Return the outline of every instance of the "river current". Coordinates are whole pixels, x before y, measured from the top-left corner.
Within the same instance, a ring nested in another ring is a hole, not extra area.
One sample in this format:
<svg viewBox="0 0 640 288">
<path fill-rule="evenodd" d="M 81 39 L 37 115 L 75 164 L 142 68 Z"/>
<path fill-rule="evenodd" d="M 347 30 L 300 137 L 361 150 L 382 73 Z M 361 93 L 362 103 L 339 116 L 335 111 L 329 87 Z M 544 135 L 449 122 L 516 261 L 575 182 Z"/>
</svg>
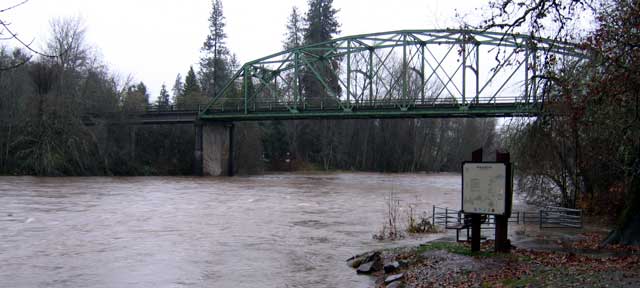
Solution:
<svg viewBox="0 0 640 288">
<path fill-rule="evenodd" d="M 460 204 L 460 176 L 453 174 L 434 174 L 331 173 L 327 174 L 280 174 L 260 176 L 224 178 L 168 177 L 99 177 L 75 178 L 0 177 L 0 287 L 327 287 L 371 287 L 374 279 L 358 275 L 344 263 L 352 255 L 379 248 L 423 242 L 439 235 L 430 235 L 393 242 L 380 242 L 371 237 L 380 230 L 385 219 L 387 197 L 391 191 L 399 199 L 403 217 L 411 205 L 430 214 L 432 205 L 458 208 Z"/>
</svg>

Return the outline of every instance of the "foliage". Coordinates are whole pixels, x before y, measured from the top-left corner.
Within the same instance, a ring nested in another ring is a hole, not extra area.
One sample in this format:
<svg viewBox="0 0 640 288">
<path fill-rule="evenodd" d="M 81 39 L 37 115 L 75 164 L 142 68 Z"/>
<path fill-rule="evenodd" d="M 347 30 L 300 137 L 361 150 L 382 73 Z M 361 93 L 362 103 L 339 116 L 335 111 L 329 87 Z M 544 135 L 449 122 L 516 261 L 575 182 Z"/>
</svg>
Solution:
<svg viewBox="0 0 640 288">
<path fill-rule="evenodd" d="M 84 27 L 79 19 L 55 19 L 51 24 L 52 35 L 42 53 L 65 54 L 55 58 L 40 56 L 25 49 L 0 48 L 0 67 L 20 66 L 0 73 L 0 174 L 84 175 L 191 174 L 194 143 L 194 130 L 190 125 L 136 127 L 116 124 L 130 114 L 146 109 L 150 102 L 146 85 L 131 78 L 122 79 L 110 71 L 85 42 Z M 463 119 L 452 120 L 425 119 L 402 120 L 336 120 L 245 123 L 236 126 L 236 170 L 250 174 L 264 170 L 333 169 L 396 172 L 433 171 L 457 171 L 464 155 L 481 145 L 486 151 L 493 148 L 496 136 L 494 120 Z M 157 102 L 152 100 L 161 110 L 175 104 L 180 109 L 192 109 L 209 101 L 213 71 L 228 73 L 239 68 L 238 62 L 225 46 L 224 20 L 221 1 L 213 1 L 209 35 L 203 44 L 200 71 L 191 67 L 186 74 L 178 74 L 170 91 L 163 85 Z M 293 9 L 288 24 L 287 42 L 291 47 L 328 40 L 340 32 L 333 1 L 311 0 L 305 14 Z M 332 81 L 328 90 L 321 84 L 300 79 L 302 91 L 315 100 L 340 94 L 338 82 Z M 225 105 L 237 105 L 247 89 L 254 89 L 252 81 L 246 87 L 233 82 L 224 98 Z M 337 74 L 335 63 L 320 63 L 318 69 L 332 80 Z M 224 69 L 217 69 L 211 59 L 224 61 Z M 220 77 L 215 83 L 225 85 L 224 77 Z M 395 73 L 400 73 L 399 66 L 393 68 Z"/>
<path fill-rule="evenodd" d="M 0 72 L 0 174 L 19 174 L 57 176 L 68 175 L 136 175 L 152 173 L 157 174 L 186 174 L 191 172 L 191 160 L 193 141 L 192 127 L 131 127 L 114 125 L 130 111 L 146 107 L 148 100 L 147 88 L 142 82 L 131 86 L 131 80 L 122 81 L 112 74 L 84 42 L 82 24 L 76 19 L 59 19 L 52 22 L 52 34 L 46 53 L 52 53 L 70 47 L 65 55 L 54 59 L 47 57 L 33 58 L 20 49 L 10 52 L 5 48 L 0 49 L 0 61 L 23 64 L 12 69 Z"/>
<path fill-rule="evenodd" d="M 211 13 L 209 19 L 209 33 L 206 38 L 201 49 L 202 55 L 200 59 L 200 80 L 202 87 L 202 91 L 207 98 L 211 99 L 216 96 L 218 92 L 222 91 L 222 87 L 227 83 L 231 75 L 230 54 L 225 42 L 227 36 L 224 31 L 225 25 L 225 18 L 223 14 L 222 0 L 213 0 Z"/>
<path fill-rule="evenodd" d="M 184 84 L 182 80 L 182 77 L 180 73 L 178 73 L 174 82 L 174 84 L 172 88 L 172 98 L 171 102 L 175 105 L 184 100 L 179 100 L 184 94 L 183 88 L 184 90 Z"/>
<path fill-rule="evenodd" d="M 533 0 L 520 2 L 505 0 L 494 2 L 492 6 L 501 23 L 489 19 L 487 28 L 500 28 L 511 30 L 527 26 L 529 34 L 537 35 L 550 34 L 557 39 L 583 39 L 581 47 L 590 53 L 591 59 L 587 64 L 570 66 L 566 69 L 559 70 L 552 59 L 546 57 L 544 76 L 553 82 L 546 91 L 548 95 L 559 95 L 550 99 L 549 109 L 560 117 L 543 117 L 515 128 L 509 134 L 511 146 L 520 152 L 515 156 L 520 160 L 518 166 L 527 178 L 539 179 L 524 184 L 553 183 L 558 192 L 560 203 L 566 206 L 581 205 L 589 211 L 604 211 L 620 219 L 619 228 L 608 241 L 627 243 L 638 243 L 640 224 L 631 220 L 637 218 L 640 205 L 640 143 L 639 90 L 640 76 L 638 47 L 640 43 L 640 32 L 638 28 L 640 16 L 640 3 L 634 0 L 594 1 L 587 0 L 569 1 L 556 0 L 550 1 Z M 595 15 L 595 29 L 582 35 L 576 35 L 571 28 L 582 15 L 591 12 Z M 555 25 L 547 26 L 550 20 Z"/>
<path fill-rule="evenodd" d="M 192 109 L 196 106 L 207 102 L 206 98 L 203 94 L 196 75 L 192 67 L 191 66 L 185 79 L 184 86 L 182 87 L 181 94 L 176 104 L 179 108 L 186 109 Z"/>
<path fill-rule="evenodd" d="M 415 234 L 422 233 L 436 233 L 440 232 L 435 224 L 431 223 L 430 218 L 425 212 L 420 216 L 416 218 L 415 211 L 416 207 L 412 204 L 408 204 L 407 221 L 407 225 L 406 232 Z"/>
<path fill-rule="evenodd" d="M 333 0 L 309 0 L 308 5 L 308 10 L 305 15 L 306 26 L 304 30 L 304 39 L 306 44 L 310 44 L 324 42 L 331 39 L 341 31 L 339 29 L 340 25 L 337 19 L 338 10 L 333 7 Z"/>
<path fill-rule="evenodd" d="M 286 49 L 292 49 L 297 47 L 302 46 L 304 37 L 303 19 L 298 10 L 297 7 L 293 7 L 287 23 L 286 30 L 285 39 L 283 43 L 283 47 L 286 51 Z"/>
<path fill-rule="evenodd" d="M 138 84 L 129 86 L 124 96 L 123 107 L 125 111 L 144 111 L 149 104 L 149 97 L 146 86 L 142 81 Z"/>
<path fill-rule="evenodd" d="M 160 93 L 156 102 L 156 106 L 161 110 L 165 110 L 168 109 L 171 104 L 170 100 L 170 96 L 166 88 L 166 84 L 163 84 L 161 88 Z"/>
</svg>

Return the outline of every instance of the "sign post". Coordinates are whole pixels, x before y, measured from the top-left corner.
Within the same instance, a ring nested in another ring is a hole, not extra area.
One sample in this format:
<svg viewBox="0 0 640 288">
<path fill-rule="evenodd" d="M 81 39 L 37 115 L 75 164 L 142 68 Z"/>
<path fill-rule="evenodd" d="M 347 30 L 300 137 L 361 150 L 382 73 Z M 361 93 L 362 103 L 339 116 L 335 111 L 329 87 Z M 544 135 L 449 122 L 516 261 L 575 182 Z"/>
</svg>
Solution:
<svg viewBox="0 0 640 288">
<path fill-rule="evenodd" d="M 511 211 L 511 169 L 508 158 L 505 159 L 505 154 L 499 154 L 497 162 L 482 162 L 482 149 L 474 151 L 471 162 L 464 162 L 462 166 L 462 213 L 471 215 L 471 225 L 472 231 L 471 244 L 472 252 L 480 251 L 480 236 L 481 215 L 494 215 L 496 222 L 496 252 L 508 251 L 507 228 L 508 221 Z"/>
<path fill-rule="evenodd" d="M 512 190 L 513 184 L 512 171 L 510 161 L 510 153 L 502 153 L 496 150 L 496 161 L 504 163 L 506 166 L 507 171 L 506 180 L 507 181 L 506 185 L 505 198 L 507 204 L 505 213 L 495 216 L 495 252 L 500 252 L 509 253 L 511 246 L 508 237 L 508 220 L 511 215 L 512 197 L 513 192 Z"/>
<path fill-rule="evenodd" d="M 480 252 L 481 224 L 481 214 L 471 214 L 471 224 L 472 232 L 471 237 L 471 248 L 472 252 Z M 481 148 L 472 152 L 472 161 L 477 162 L 482 162 L 483 158 L 483 149 Z M 464 206 L 463 207 L 464 210 Z"/>
</svg>

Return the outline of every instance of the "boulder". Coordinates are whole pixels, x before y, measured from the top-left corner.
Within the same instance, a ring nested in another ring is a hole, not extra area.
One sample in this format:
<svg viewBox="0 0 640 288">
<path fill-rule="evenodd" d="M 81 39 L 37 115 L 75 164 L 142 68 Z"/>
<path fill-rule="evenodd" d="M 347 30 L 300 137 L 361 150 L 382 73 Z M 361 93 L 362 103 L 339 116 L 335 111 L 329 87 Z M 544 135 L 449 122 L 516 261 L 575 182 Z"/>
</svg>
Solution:
<svg viewBox="0 0 640 288">
<path fill-rule="evenodd" d="M 384 265 L 384 270 L 385 274 L 391 273 L 398 270 L 401 266 L 399 262 L 397 261 L 395 261 Z"/>
<path fill-rule="evenodd" d="M 360 274 L 371 274 L 375 272 L 374 266 L 375 262 L 374 261 L 370 261 L 360 265 L 357 269 L 357 273 Z"/>
<path fill-rule="evenodd" d="M 389 276 L 385 278 L 385 284 L 389 284 L 397 281 L 402 279 L 404 277 L 404 273 L 399 273 L 401 274 L 397 274 Z"/>
<path fill-rule="evenodd" d="M 372 262 L 373 263 L 370 269 L 375 270 L 372 272 L 379 271 L 382 267 L 382 260 L 381 253 L 378 251 L 372 252 L 359 255 L 352 257 L 347 260 L 347 264 L 353 268 L 359 268 L 363 265 L 367 263 Z"/>
</svg>

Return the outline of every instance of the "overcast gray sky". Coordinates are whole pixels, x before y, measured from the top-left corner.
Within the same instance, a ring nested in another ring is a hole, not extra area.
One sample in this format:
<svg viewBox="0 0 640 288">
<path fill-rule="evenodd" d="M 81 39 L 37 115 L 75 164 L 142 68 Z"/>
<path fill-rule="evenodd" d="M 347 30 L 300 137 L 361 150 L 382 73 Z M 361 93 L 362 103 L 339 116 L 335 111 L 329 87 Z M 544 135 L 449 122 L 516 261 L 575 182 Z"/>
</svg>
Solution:
<svg viewBox="0 0 640 288">
<path fill-rule="evenodd" d="M 57 17 L 81 17 L 84 21 L 88 41 L 98 52 L 113 71 L 124 77 L 131 74 L 136 81 L 143 81 L 149 88 L 152 98 L 156 97 L 163 82 L 170 89 L 178 72 L 185 75 L 190 65 L 197 67 L 201 46 L 208 32 L 208 20 L 212 0 L 31 0 L 24 5 L 3 14 L 4 20 L 12 23 L 12 27 L 25 40 L 34 40 L 35 47 L 42 47 L 46 41 L 50 20 Z M 462 19 L 456 16 L 456 10 L 468 20 L 478 19 L 479 13 L 476 8 L 485 7 L 487 0 L 334 0 L 334 7 L 339 9 L 338 18 L 341 24 L 342 36 L 347 35 L 406 29 L 430 29 L 456 27 Z M 292 7 L 297 6 L 303 14 L 307 8 L 307 0 L 223 0 L 223 9 L 226 20 L 227 45 L 242 63 L 280 51 L 287 19 Z M 0 8 L 20 2 L 20 0 L 0 0 Z"/>
</svg>

